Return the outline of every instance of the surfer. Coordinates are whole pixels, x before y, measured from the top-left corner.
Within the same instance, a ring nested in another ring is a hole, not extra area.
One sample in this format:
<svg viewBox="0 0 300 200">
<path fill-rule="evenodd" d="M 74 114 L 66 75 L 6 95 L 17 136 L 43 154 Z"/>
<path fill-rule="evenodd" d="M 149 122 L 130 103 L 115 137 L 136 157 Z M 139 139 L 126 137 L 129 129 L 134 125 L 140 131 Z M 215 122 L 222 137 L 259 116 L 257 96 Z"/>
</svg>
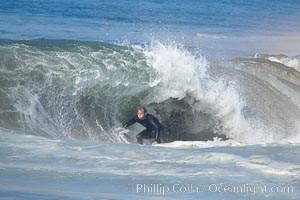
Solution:
<svg viewBox="0 0 300 200">
<path fill-rule="evenodd" d="M 144 107 L 139 107 L 137 110 L 137 116 L 136 114 L 133 118 L 123 125 L 124 128 L 126 128 L 137 122 L 138 123 L 145 127 L 146 127 L 146 129 L 139 133 L 136 137 L 139 144 L 143 144 L 143 139 L 155 139 L 152 141 L 152 145 L 157 144 L 161 142 L 160 137 L 160 133 L 161 125 L 157 118 L 156 117 L 152 115 L 147 113 L 147 109 Z"/>
</svg>

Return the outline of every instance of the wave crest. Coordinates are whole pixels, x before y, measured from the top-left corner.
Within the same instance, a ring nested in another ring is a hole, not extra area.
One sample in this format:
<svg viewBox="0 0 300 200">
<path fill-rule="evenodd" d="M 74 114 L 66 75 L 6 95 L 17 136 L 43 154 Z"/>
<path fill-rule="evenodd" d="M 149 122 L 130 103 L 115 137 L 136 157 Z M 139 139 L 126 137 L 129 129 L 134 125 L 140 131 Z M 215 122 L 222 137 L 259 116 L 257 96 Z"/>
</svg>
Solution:
<svg viewBox="0 0 300 200">
<path fill-rule="evenodd" d="M 63 138 L 67 137 L 98 140 L 108 140 L 114 142 L 123 142 L 127 140 L 124 135 L 132 133 L 120 128 L 121 123 L 129 119 L 135 112 L 136 107 L 140 105 L 146 105 L 150 112 L 158 116 L 164 126 L 163 141 L 186 140 L 210 140 L 217 136 L 224 139 L 232 139 L 239 142 L 252 143 L 264 141 L 275 141 L 294 136 L 299 126 L 299 78 L 296 72 L 268 61 L 264 61 L 260 58 L 245 59 L 245 58 L 222 61 L 208 62 L 202 55 L 191 53 L 182 46 L 175 44 L 163 44 L 156 41 L 146 48 L 114 45 L 95 42 L 69 41 L 61 40 L 34 40 L 15 42 L 0 46 L 1 86 L 1 108 L 0 124 L 2 128 L 55 138 Z"/>
</svg>

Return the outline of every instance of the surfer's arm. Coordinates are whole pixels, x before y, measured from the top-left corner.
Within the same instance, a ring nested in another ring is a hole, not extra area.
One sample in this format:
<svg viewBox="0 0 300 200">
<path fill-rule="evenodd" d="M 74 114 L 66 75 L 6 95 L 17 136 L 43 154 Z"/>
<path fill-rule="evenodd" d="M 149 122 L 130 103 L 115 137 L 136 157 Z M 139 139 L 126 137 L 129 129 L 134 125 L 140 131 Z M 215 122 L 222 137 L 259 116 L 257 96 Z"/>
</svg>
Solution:
<svg viewBox="0 0 300 200">
<path fill-rule="evenodd" d="M 137 116 L 134 116 L 134 117 L 123 125 L 124 128 L 126 128 L 137 122 Z"/>
</svg>

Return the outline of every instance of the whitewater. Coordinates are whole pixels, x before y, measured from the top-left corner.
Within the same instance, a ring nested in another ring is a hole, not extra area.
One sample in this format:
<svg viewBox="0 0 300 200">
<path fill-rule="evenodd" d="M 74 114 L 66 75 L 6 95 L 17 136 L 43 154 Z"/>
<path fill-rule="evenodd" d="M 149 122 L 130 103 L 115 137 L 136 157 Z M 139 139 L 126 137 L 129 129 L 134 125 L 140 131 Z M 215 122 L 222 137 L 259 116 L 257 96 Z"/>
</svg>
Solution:
<svg viewBox="0 0 300 200">
<path fill-rule="evenodd" d="M 299 1 L 294 0 L 278 1 L 259 0 L 247 1 L 234 0 L 230 1 L 193 0 L 187 1 L 172 0 L 90 1 L 67 0 L 63 2 L 57 1 L 14 0 L 1 2 L 0 7 L 0 200 L 31 200 L 68 199 L 72 200 L 111 199 L 237 199 L 268 199 L 287 200 L 300 198 L 300 93 Z M 145 140 L 145 145 L 137 145 L 135 135 L 144 129 L 138 123 L 126 129 L 121 126 L 135 115 L 138 106 L 145 106 L 150 114 L 156 115 L 162 125 L 161 144 L 151 145 L 151 140 Z"/>
<path fill-rule="evenodd" d="M 251 57 L 217 61 L 208 61 L 199 53 L 191 53 L 181 45 L 152 42 L 148 47 L 114 45 L 105 43 L 62 40 L 42 40 L 8 42 L 0 47 L 1 57 L 1 196 L 8 199 L 12 196 L 16 199 L 45 199 L 49 198 L 90 199 L 164 198 L 199 198 L 208 199 L 223 198 L 237 199 L 244 198 L 259 199 L 263 198 L 282 199 L 299 197 L 299 123 L 300 73 L 294 65 L 284 65 L 287 59 L 299 62 L 297 57 L 283 58 L 265 55 L 255 55 Z M 141 146 L 136 144 L 135 135 L 142 129 L 139 125 L 129 129 L 121 129 L 121 124 L 133 115 L 138 105 L 145 105 L 151 113 L 157 115 L 164 127 L 162 138 L 165 143 L 154 146 Z"/>
</svg>

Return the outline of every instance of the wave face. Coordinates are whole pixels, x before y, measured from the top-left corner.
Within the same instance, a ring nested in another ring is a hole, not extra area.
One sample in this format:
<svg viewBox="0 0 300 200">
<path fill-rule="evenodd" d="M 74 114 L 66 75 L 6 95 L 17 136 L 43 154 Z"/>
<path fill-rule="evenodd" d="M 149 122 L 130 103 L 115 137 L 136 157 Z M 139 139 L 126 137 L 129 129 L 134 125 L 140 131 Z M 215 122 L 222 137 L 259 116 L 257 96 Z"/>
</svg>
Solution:
<svg viewBox="0 0 300 200">
<path fill-rule="evenodd" d="M 188 140 L 209 140 L 215 137 L 227 138 L 246 143 L 272 142 L 286 139 L 291 141 L 295 138 L 299 138 L 300 104 L 300 72 L 283 64 L 260 57 L 235 59 L 227 61 L 215 61 L 210 63 L 200 55 L 194 54 L 179 45 L 174 44 L 164 45 L 156 41 L 148 47 L 122 46 L 96 42 L 92 42 L 57 40 L 41 40 L 9 42 L 0 46 L 0 108 L 1 112 L 0 121 L 1 129 L 9 130 L 53 138 L 74 138 L 94 140 L 102 140 L 114 142 L 123 141 L 119 134 L 124 130 L 119 126 L 135 114 L 136 107 L 143 105 L 147 107 L 150 113 L 156 114 L 164 126 L 163 141 Z"/>
</svg>

